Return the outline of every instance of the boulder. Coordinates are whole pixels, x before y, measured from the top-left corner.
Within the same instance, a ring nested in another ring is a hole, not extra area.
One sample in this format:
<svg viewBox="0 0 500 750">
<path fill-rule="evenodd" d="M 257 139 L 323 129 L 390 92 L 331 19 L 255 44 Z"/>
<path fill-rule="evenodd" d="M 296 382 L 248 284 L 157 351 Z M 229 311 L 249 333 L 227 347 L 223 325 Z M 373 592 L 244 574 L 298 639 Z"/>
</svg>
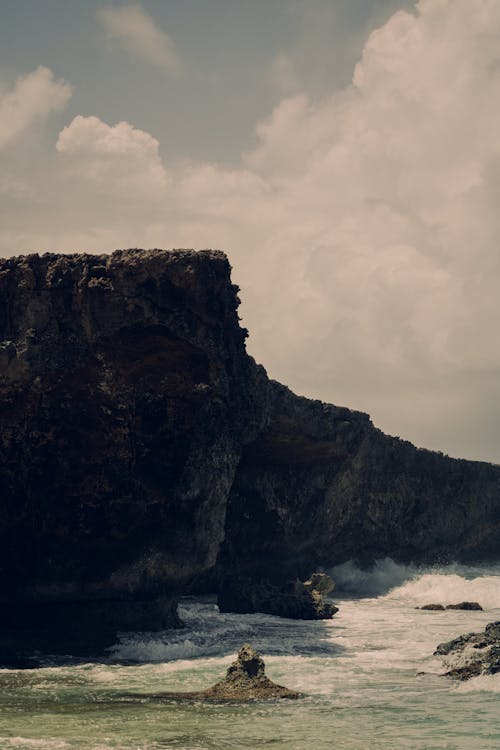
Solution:
<svg viewBox="0 0 500 750">
<path fill-rule="evenodd" d="M 331 591 L 334 586 L 332 579 L 325 574 L 315 574 L 305 583 L 298 580 L 281 587 L 266 581 L 256 581 L 243 577 L 226 577 L 219 586 L 218 605 L 221 612 L 229 612 L 246 613 L 259 612 L 294 619 L 331 619 L 338 609 L 333 603 L 325 600 L 322 591 Z M 322 590 L 313 588 L 316 581 Z M 314 576 L 320 576 L 316 580 Z"/>
<path fill-rule="evenodd" d="M 452 604 L 446 605 L 446 609 L 465 610 L 473 610 L 482 611 L 483 609 L 481 605 L 476 602 L 469 602 L 465 601 L 456 604 Z"/>
<path fill-rule="evenodd" d="M 445 609 L 445 607 L 441 604 L 434 603 L 430 603 L 430 604 L 423 605 L 422 607 L 416 607 L 416 609 L 428 610 L 433 611 L 441 611 Z"/>
<path fill-rule="evenodd" d="M 484 674 L 495 674 L 500 672 L 500 620 L 488 624 L 484 631 L 468 633 L 445 643 L 439 644 L 434 654 L 445 657 L 444 664 L 448 669 L 444 674 L 449 677 L 464 680 Z"/>
<path fill-rule="evenodd" d="M 250 644 L 246 643 L 240 650 L 235 661 L 230 665 L 224 679 L 206 690 L 187 692 L 173 692 L 163 693 L 155 697 L 178 700 L 199 700 L 219 702 L 233 701 L 242 702 L 264 699 L 282 698 L 295 699 L 299 698 L 301 694 L 271 681 L 265 674 L 265 663 L 258 653 Z"/>
</svg>

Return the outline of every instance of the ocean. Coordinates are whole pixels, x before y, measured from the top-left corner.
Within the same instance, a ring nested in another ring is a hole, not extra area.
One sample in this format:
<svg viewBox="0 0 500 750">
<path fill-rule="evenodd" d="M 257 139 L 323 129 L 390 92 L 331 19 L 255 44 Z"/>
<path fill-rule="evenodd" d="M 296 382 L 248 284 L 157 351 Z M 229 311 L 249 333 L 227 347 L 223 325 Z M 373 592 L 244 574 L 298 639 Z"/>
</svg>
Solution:
<svg viewBox="0 0 500 750">
<path fill-rule="evenodd" d="M 124 635 L 104 659 L 89 664 L 70 658 L 62 667 L 48 658 L 38 670 L 0 670 L 0 747 L 21 750 L 231 750 L 265 748 L 272 750 L 405 750 L 498 750 L 500 746 L 500 674 L 458 682 L 439 675 L 444 671 L 441 659 L 433 656 L 437 644 L 467 632 L 482 630 L 489 621 L 500 620 L 500 566 L 407 567 L 384 559 L 368 574 L 350 562 L 330 571 L 338 585 L 332 596 L 341 609 L 331 621 L 293 621 L 265 615 L 220 614 L 213 598 L 184 599 L 179 612 L 186 626 L 183 630 Z M 305 694 L 300 700 L 226 704 L 169 702 L 156 695 L 163 691 L 200 690 L 220 680 L 243 642 L 249 642 L 262 653 L 270 679 Z M 423 611 L 415 607 L 434 602 L 449 604 L 466 600 L 479 602 L 485 611 Z"/>
</svg>

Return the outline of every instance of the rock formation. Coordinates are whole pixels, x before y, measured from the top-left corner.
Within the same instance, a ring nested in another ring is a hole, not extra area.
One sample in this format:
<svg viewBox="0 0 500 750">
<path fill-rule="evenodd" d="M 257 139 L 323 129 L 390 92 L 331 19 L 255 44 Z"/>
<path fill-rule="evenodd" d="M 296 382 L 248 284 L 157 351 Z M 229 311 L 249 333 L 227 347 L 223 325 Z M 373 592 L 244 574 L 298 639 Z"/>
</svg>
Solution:
<svg viewBox="0 0 500 750">
<path fill-rule="evenodd" d="M 331 619 L 338 609 L 332 602 L 325 600 L 324 596 L 328 594 L 334 589 L 334 583 L 328 575 L 315 573 L 309 581 L 303 582 L 297 580 L 281 586 L 273 585 L 267 580 L 256 581 L 250 578 L 240 578 L 230 575 L 226 576 L 219 585 L 218 602 L 219 609 L 223 612 L 249 613 L 258 612 L 295 619 Z"/>
<path fill-rule="evenodd" d="M 448 610 L 483 610 L 482 606 L 476 602 L 471 602 L 465 601 L 460 603 L 452 604 L 448 604 L 445 606 L 439 603 L 432 603 L 424 605 L 420 607 L 416 607 L 416 609 L 439 611 Z"/>
<path fill-rule="evenodd" d="M 289 389 L 271 380 L 245 351 L 246 331 L 239 326 L 237 288 L 231 283 L 229 262 L 221 252 L 126 250 L 107 256 L 45 254 L 0 260 L 0 601 L 5 615 L 0 627 L 21 632 L 26 643 L 41 642 L 44 649 L 59 646 L 64 635 L 73 631 L 82 651 L 96 649 L 95 636 L 87 644 L 88 632 L 101 633 L 101 646 L 119 630 L 176 625 L 175 597 L 189 585 L 216 585 L 232 576 L 279 587 L 314 570 L 355 557 L 365 562 L 388 555 L 403 561 L 491 558 L 498 555 L 500 468 L 483 463 L 454 460 L 387 436 L 374 427 L 366 414 L 295 396 Z"/>
<path fill-rule="evenodd" d="M 440 644 L 435 651 L 435 655 L 443 656 L 448 670 L 444 675 L 457 679 L 466 680 L 484 674 L 495 674 L 500 672 L 500 620 L 487 625 L 484 631 L 477 633 L 471 633 L 464 635 L 445 643 Z"/>
<path fill-rule="evenodd" d="M 155 697 L 178 700 L 200 700 L 218 702 L 245 702 L 254 700 L 282 698 L 295 699 L 300 698 L 300 693 L 289 689 L 273 682 L 265 675 L 265 664 L 261 657 L 250 644 L 244 644 L 238 653 L 237 658 L 229 667 L 225 678 L 220 682 L 205 690 L 188 692 L 175 692 L 163 693 Z"/>
</svg>

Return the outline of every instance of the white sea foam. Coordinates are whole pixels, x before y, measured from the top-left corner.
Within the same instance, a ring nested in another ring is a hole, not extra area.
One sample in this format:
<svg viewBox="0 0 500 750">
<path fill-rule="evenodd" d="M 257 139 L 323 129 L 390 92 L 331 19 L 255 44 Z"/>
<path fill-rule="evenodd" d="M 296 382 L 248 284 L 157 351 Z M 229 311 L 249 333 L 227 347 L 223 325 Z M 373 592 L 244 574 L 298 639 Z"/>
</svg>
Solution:
<svg viewBox="0 0 500 750">
<path fill-rule="evenodd" d="M 421 567 L 399 564 L 388 558 L 378 561 L 368 570 L 361 569 L 351 561 L 334 568 L 330 571 L 337 585 L 337 591 L 367 597 L 384 596 L 389 600 L 399 600 L 403 603 L 415 606 L 421 606 L 428 603 L 454 604 L 464 601 L 476 601 L 485 609 L 500 609 L 500 587 L 498 583 L 500 572 L 500 566 L 474 567 L 455 564 L 444 566 Z"/>
<path fill-rule="evenodd" d="M 500 673 L 492 675 L 481 675 L 461 683 L 455 688 L 455 692 L 462 694 L 480 692 L 484 692 L 500 694 Z"/>
<path fill-rule="evenodd" d="M 350 561 L 329 570 L 336 584 L 336 592 L 354 594 L 361 596 L 376 596 L 384 593 L 419 574 L 418 568 L 397 563 L 389 558 L 376 561 L 370 569 L 361 569 L 355 562 Z"/>
<path fill-rule="evenodd" d="M 455 573 L 426 573 L 391 590 L 386 597 L 390 599 L 399 599 L 408 604 L 419 606 L 429 603 L 453 604 L 465 601 L 477 602 L 486 610 L 500 609 L 500 589 L 498 576 L 486 575 L 469 579 Z"/>
</svg>

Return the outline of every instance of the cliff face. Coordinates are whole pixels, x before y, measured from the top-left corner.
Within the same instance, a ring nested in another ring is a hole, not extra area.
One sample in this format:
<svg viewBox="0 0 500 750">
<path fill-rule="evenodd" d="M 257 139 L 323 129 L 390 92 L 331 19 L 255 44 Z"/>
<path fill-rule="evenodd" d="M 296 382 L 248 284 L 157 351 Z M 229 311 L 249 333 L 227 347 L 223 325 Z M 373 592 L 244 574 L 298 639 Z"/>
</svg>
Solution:
<svg viewBox="0 0 500 750">
<path fill-rule="evenodd" d="M 229 497 L 225 539 L 219 559 L 219 574 L 223 578 L 230 565 L 238 574 L 258 578 L 305 576 L 318 566 L 327 566 L 354 558 L 363 563 L 386 556 L 405 562 L 498 559 L 500 553 L 500 468 L 486 463 L 452 459 L 438 453 L 415 448 L 411 443 L 385 435 L 372 425 L 367 415 L 298 397 L 278 383 L 271 382 L 268 414 L 265 426 L 254 441 L 244 447 Z"/>
<path fill-rule="evenodd" d="M 113 612 L 121 611 L 116 602 L 149 602 L 157 596 L 170 598 L 217 563 L 218 575 L 240 571 L 250 575 L 281 579 L 352 557 L 367 559 L 388 554 L 399 559 L 476 558 L 497 556 L 500 527 L 500 467 L 449 459 L 386 436 L 374 428 L 367 415 L 298 397 L 268 377 L 244 351 L 245 331 L 238 326 L 236 289 L 231 283 L 229 262 L 221 252 L 129 250 L 106 256 L 72 255 L 34 255 L 0 261 L 0 600 L 21 607 L 47 607 L 64 602 L 99 602 L 95 618 L 102 619 L 102 602 L 113 602 Z M 122 625 L 141 617 L 125 607 Z M 162 603 L 158 623 L 169 622 L 168 609 Z M 149 604 L 145 606 L 145 621 L 151 622 Z"/>
<path fill-rule="evenodd" d="M 96 623 L 102 622 L 104 602 L 108 600 L 111 629 L 141 624 L 141 610 L 122 603 L 145 599 L 144 624 L 174 622 L 162 600 L 154 619 L 149 602 L 155 595 L 168 596 L 214 563 L 223 537 L 227 498 L 240 456 L 242 442 L 254 438 L 260 426 L 254 415 L 256 384 L 266 376 L 244 353 L 245 332 L 238 326 L 236 288 L 231 285 L 229 261 L 219 252 L 126 251 L 107 256 L 34 255 L 0 261 L 0 599 L 9 603 L 12 620 L 31 622 L 33 602 L 48 631 L 62 616 L 55 603 L 83 601 L 87 614 L 94 606 Z"/>
</svg>

